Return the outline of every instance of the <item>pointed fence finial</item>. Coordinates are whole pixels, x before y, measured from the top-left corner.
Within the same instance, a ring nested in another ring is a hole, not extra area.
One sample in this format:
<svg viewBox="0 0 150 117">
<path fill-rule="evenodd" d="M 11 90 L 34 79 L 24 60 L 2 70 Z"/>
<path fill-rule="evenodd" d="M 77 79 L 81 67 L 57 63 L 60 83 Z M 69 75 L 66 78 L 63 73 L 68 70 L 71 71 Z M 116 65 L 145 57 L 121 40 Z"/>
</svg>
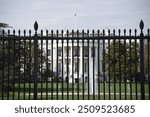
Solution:
<svg viewBox="0 0 150 117">
<path fill-rule="evenodd" d="M 38 25 L 37 21 L 35 21 L 34 26 L 34 30 L 37 31 L 38 29 Z"/>
<path fill-rule="evenodd" d="M 139 26 L 142 31 L 144 27 L 144 23 L 142 19 Z"/>
</svg>

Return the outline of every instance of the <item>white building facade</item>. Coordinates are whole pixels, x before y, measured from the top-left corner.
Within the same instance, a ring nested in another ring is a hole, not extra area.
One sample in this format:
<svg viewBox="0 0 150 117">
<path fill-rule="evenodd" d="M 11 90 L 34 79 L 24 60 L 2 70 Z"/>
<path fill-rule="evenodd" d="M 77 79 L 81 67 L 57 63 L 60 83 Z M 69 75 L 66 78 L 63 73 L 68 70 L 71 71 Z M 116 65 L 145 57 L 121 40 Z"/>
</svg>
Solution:
<svg viewBox="0 0 150 117">
<path fill-rule="evenodd" d="M 98 74 L 103 74 L 102 66 L 102 62 L 103 58 L 102 54 L 104 50 L 103 44 L 102 41 L 95 40 L 93 44 L 93 40 L 84 40 L 84 43 L 82 40 L 76 41 L 78 40 L 62 40 L 57 41 L 55 40 L 49 40 L 46 44 L 46 41 L 43 42 L 43 49 L 45 52 L 46 57 L 47 55 L 48 61 L 48 65 L 50 70 L 56 73 L 58 77 L 64 81 L 71 83 L 80 82 L 80 83 L 85 82 L 87 82 L 89 77 L 90 82 L 94 81 L 93 80 L 94 77 L 95 81 L 98 77 Z M 45 68 L 47 67 L 46 63 L 44 63 Z"/>
</svg>

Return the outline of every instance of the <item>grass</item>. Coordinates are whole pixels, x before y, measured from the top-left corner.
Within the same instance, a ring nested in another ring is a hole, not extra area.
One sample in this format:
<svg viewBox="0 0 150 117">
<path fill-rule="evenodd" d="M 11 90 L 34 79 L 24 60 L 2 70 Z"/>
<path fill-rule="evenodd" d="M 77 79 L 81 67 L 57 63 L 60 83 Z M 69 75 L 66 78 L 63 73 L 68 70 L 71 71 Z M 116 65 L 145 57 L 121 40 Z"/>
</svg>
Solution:
<svg viewBox="0 0 150 117">
<path fill-rule="evenodd" d="M 128 83 L 125 85 L 124 83 L 118 84 L 120 83 L 116 83 L 114 86 L 114 83 L 99 83 L 97 87 L 98 88 L 98 92 L 94 94 L 96 95 L 90 94 L 88 96 L 88 84 L 80 84 L 74 83 L 76 84 L 68 83 L 70 84 L 64 83 L 57 83 L 38 83 L 37 85 L 37 89 L 38 99 L 52 99 L 56 100 L 57 98 L 58 100 L 65 99 L 63 100 L 70 99 L 80 99 L 78 100 L 86 99 L 84 100 L 91 99 L 129 99 L 127 100 L 134 99 L 141 99 L 141 88 L 139 83 L 136 84 L 134 83 L 133 82 L 130 88 L 130 83 Z M 15 100 L 22 99 L 34 99 L 33 96 L 34 88 L 34 84 L 32 83 L 20 84 L 16 83 L 10 92 L 6 91 L 3 95 L 3 99 L 17 99 Z M 149 99 L 149 84 L 145 84 L 145 99 Z M 2 95 L 2 92 L 0 92 L 0 95 Z M 2 96 L 0 96 L 0 99 L 2 99 Z M 83 89 L 84 86 L 84 91 Z M 52 91 L 53 88 L 53 93 Z M 132 91 L 132 96 L 131 94 Z M 126 98 L 125 96 L 126 93 Z M 109 87 L 110 85 L 110 89 Z M 105 91 L 105 95 L 104 93 Z M 62 94 L 63 92 L 63 96 Z"/>
<path fill-rule="evenodd" d="M 99 99 L 98 95 L 97 97 L 96 95 L 94 99 L 92 95 L 91 94 L 88 99 L 88 96 L 89 95 L 83 95 L 85 96 L 80 95 L 79 97 L 76 95 L 74 95 L 74 98 L 72 95 L 66 96 L 68 95 L 61 96 L 63 95 L 60 95 L 56 96 L 58 95 L 53 95 L 53 99 L 51 95 L 47 95 L 49 96 L 47 98 L 46 95 L 43 95 L 41 99 L 41 96 L 38 96 L 37 99 L 40 100 L 48 100 L 46 99 L 50 100 L 120 100 L 120 96 L 118 95 L 117 94 L 115 99 L 113 95 L 112 94 L 110 99 L 108 94 L 107 96 L 106 94 L 105 99 L 104 98 L 103 94 L 101 94 Z M 21 95 L 19 99 L 16 95 L 13 99 L 13 96 L 9 96 L 9 98 L 7 97 L 2 98 L 5 100 L 34 100 L 33 94 L 29 99 L 29 96 L 25 96 L 25 99 L 23 95 Z M 130 96 L 128 94 L 126 98 L 126 99 L 125 98 L 125 97 L 123 94 L 121 97 L 121 100 L 130 100 L 131 100 Z M 132 100 L 137 100 L 141 100 L 141 96 L 139 95 L 136 97 L 134 94 L 132 97 Z M 145 98 L 145 100 L 149 100 L 149 96 L 146 95 Z"/>
</svg>

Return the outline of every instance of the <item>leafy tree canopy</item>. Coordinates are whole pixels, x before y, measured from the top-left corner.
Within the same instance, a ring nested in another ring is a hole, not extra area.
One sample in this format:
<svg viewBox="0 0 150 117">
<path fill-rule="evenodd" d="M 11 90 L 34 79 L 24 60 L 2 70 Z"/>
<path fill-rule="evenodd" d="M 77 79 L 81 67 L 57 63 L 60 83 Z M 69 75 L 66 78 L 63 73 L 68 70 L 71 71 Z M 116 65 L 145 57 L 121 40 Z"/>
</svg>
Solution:
<svg viewBox="0 0 150 117">
<path fill-rule="evenodd" d="M 132 41 L 130 40 L 129 42 L 125 41 L 113 40 L 108 43 L 107 51 L 108 50 L 105 54 L 105 60 L 103 61 L 106 67 L 105 67 L 108 77 L 114 81 L 121 80 L 133 80 L 134 77 L 138 71 L 139 65 L 139 43 L 138 45 L 137 41 Z"/>
<path fill-rule="evenodd" d="M 12 28 L 12 26 L 8 25 L 10 24 L 2 23 L 0 21 L 0 28 Z"/>
</svg>

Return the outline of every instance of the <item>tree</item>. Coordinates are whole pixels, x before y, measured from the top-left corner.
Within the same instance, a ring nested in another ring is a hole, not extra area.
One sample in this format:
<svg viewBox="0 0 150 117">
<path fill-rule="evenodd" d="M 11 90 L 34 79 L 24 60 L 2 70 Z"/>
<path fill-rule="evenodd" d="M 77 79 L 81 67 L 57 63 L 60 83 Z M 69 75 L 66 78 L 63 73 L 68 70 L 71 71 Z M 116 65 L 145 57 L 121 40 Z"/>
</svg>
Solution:
<svg viewBox="0 0 150 117">
<path fill-rule="evenodd" d="M 8 70 L 7 72 L 3 72 L 6 70 L 4 69 L 8 69 L 6 67 L 7 65 L 9 69 L 10 68 L 13 67 L 11 65 L 11 61 L 9 62 L 10 64 L 8 65 L 8 56 L 12 56 L 10 55 L 11 53 L 9 50 L 10 53 L 7 52 L 5 48 L 8 48 L 8 42 L 7 42 L 4 40 L 0 40 L 0 56 L 1 54 L 0 59 L 0 87 L 4 86 L 3 87 L 4 89 L 9 87 L 8 84 L 8 82 L 6 81 L 8 74 Z M 12 27 L 8 24 L 4 23 L 0 23 L 0 36 L 3 36 L 3 29 L 6 28 L 10 28 Z M 4 58 L 4 53 L 6 53 L 5 56 Z M 12 71 L 9 71 L 9 75 L 11 72 Z M 9 46 L 11 49 L 10 45 Z"/>
<path fill-rule="evenodd" d="M 150 62 L 150 46 L 149 42 L 150 44 L 149 40 L 144 46 L 144 70 L 145 74 L 148 74 L 149 71 L 150 73 L 150 69 L 147 68 L 150 68 L 149 65 L 150 63 L 147 62 Z M 148 61 L 148 59 L 149 59 L 149 60 Z"/>
<path fill-rule="evenodd" d="M 8 89 L 8 87 L 11 87 L 14 83 L 19 82 L 28 82 L 32 81 L 34 68 L 34 42 L 31 40 L 22 40 L 8 39 L 6 40 L 0 40 L 0 78 L 0 87 L 3 87 L 4 89 Z M 37 49 L 38 55 L 38 64 L 39 71 L 40 73 L 40 68 L 41 64 L 44 64 L 45 60 L 45 56 L 43 50 L 41 50 L 38 46 L 38 51 Z M 0 29 L 3 34 L 2 29 L 8 27 L 6 26 L 10 27 L 9 25 L 4 23 L 0 23 Z M 14 35 L 13 34 L 10 38 L 13 36 L 14 37 L 18 37 Z M 41 60 L 42 58 L 42 62 Z"/>
<path fill-rule="evenodd" d="M 41 80 L 45 81 L 49 81 L 48 80 L 52 81 L 53 79 L 53 83 L 56 78 L 57 78 L 55 72 L 53 72 L 49 69 L 47 69 L 43 72 L 43 77 L 45 78 Z"/>
<path fill-rule="evenodd" d="M 17 46 L 19 47 L 20 44 L 21 47 L 21 51 L 18 47 L 19 52 L 20 50 L 21 56 L 20 54 L 21 58 L 20 61 L 21 65 L 20 67 L 21 73 L 21 77 L 19 78 L 23 81 L 21 82 L 33 82 L 34 78 L 34 42 L 30 40 L 25 40 L 18 43 L 21 43 Z M 46 61 L 45 54 L 43 50 L 42 50 L 38 47 L 37 53 L 38 55 L 38 78 L 40 75 L 41 74 L 45 71 L 43 71 L 41 69 L 41 65 L 43 65 Z"/>
<path fill-rule="evenodd" d="M 13 27 L 8 24 L 4 23 L 0 23 L 0 28 L 11 28 Z"/>
<path fill-rule="evenodd" d="M 121 80 L 133 80 L 133 79 L 138 72 L 139 64 L 139 44 L 135 41 L 125 42 L 120 40 L 114 39 L 116 40 L 111 41 L 109 45 L 108 43 L 107 52 L 105 54 L 105 60 L 103 62 L 105 65 L 106 72 L 109 78 L 114 81 Z"/>
</svg>

